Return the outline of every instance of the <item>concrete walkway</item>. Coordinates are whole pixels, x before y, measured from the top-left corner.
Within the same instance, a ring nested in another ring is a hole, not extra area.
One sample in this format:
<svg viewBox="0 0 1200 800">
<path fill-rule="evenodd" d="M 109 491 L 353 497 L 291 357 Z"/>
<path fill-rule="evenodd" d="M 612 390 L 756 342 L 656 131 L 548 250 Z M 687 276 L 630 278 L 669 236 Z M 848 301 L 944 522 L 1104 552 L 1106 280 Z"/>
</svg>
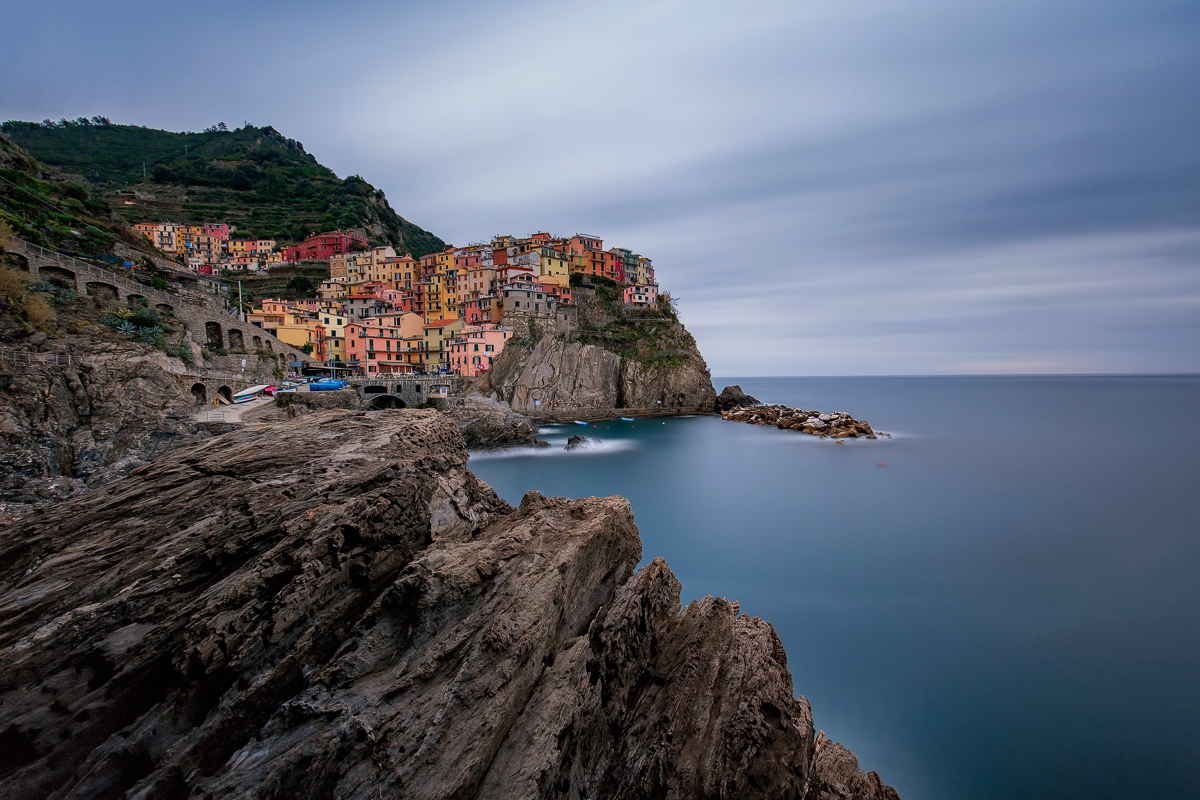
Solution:
<svg viewBox="0 0 1200 800">
<path fill-rule="evenodd" d="M 223 405 L 219 408 L 214 408 L 198 412 L 195 416 L 196 420 L 202 422 L 214 422 L 241 423 L 242 414 L 246 412 L 274 402 L 274 397 L 265 396 L 246 403 L 229 405 Z"/>
</svg>

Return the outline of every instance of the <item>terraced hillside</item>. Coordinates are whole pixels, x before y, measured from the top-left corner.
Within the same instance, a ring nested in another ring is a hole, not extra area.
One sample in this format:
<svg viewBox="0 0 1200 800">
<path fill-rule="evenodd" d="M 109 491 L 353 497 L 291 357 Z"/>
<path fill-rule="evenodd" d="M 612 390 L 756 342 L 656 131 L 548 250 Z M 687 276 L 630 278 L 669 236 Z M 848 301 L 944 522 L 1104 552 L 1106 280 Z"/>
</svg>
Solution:
<svg viewBox="0 0 1200 800">
<path fill-rule="evenodd" d="M 177 133 L 130 125 L 116 125 L 100 117 L 86 120 L 35 123 L 15 121 L 3 122 L 3 132 L 37 159 L 99 187 L 108 206 L 126 223 L 169 220 L 189 224 L 220 221 L 236 225 L 239 236 L 277 239 L 281 243 L 292 243 L 322 229 L 365 228 L 372 240 L 418 256 L 444 249 L 443 240 L 396 214 L 382 192 L 356 174 L 342 179 L 322 164 L 299 143 L 268 126 Z"/>
</svg>

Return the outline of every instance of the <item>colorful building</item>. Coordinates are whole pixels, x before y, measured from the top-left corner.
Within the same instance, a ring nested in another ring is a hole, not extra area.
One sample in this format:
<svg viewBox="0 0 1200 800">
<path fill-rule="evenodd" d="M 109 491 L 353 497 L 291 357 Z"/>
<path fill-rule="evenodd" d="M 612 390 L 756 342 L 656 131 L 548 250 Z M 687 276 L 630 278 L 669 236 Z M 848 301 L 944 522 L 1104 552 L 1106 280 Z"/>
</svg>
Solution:
<svg viewBox="0 0 1200 800">
<path fill-rule="evenodd" d="M 493 325 L 464 325 L 459 334 L 450 340 L 447 345 L 450 369 L 455 374 L 465 377 L 474 377 L 491 369 L 494 360 L 512 335 L 512 330 Z"/>
<path fill-rule="evenodd" d="M 304 260 L 328 260 L 334 256 L 351 252 L 355 245 L 365 250 L 367 245 L 366 235 L 357 231 L 330 231 L 310 236 L 297 245 L 286 247 L 283 252 L 285 262 L 294 262 Z"/>
<path fill-rule="evenodd" d="M 658 294 L 657 287 L 652 285 L 646 285 L 632 284 L 624 288 L 624 304 L 628 307 L 655 307 L 657 304 Z"/>
</svg>

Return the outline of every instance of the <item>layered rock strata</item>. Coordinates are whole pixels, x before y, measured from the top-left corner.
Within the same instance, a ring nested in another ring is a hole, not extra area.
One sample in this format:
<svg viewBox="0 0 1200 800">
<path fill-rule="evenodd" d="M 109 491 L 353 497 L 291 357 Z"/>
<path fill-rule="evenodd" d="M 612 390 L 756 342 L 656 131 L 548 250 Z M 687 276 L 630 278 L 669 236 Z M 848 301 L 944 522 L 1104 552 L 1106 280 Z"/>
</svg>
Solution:
<svg viewBox="0 0 1200 800">
<path fill-rule="evenodd" d="M 515 511 L 467 470 L 464 440 L 453 422 L 435 411 L 374 412 L 331 410 L 272 425 L 254 425 L 170 452 L 124 479 L 0 529 L 0 796 L 17 798 L 429 798 L 504 797 L 729 798 L 875 797 L 846 784 L 842 760 L 821 766 L 807 700 L 794 698 L 785 653 L 771 626 L 712 596 L 680 610 L 679 583 L 661 559 L 635 570 L 642 551 L 629 503 L 622 498 L 552 499 L 530 492 Z"/>
<path fill-rule="evenodd" d="M 853 437 L 878 438 L 868 422 L 855 419 L 844 412 L 823 413 L 818 411 L 806 411 L 781 405 L 757 405 L 745 408 L 737 408 L 722 413 L 722 419 L 764 425 L 774 425 L 779 428 L 832 438 Z"/>
</svg>

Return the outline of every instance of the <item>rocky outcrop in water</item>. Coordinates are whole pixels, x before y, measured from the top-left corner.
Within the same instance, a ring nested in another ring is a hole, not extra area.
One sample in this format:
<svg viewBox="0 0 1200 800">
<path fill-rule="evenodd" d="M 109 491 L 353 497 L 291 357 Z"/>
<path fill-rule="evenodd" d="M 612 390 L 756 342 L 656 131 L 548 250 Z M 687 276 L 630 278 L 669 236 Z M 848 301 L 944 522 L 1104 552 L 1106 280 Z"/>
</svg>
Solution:
<svg viewBox="0 0 1200 800">
<path fill-rule="evenodd" d="M 817 411 L 806 411 L 781 405 L 759 405 L 746 408 L 738 408 L 722 413 L 722 419 L 764 425 L 774 425 L 779 428 L 827 437 L 864 437 L 870 439 L 878 438 L 868 422 L 857 420 L 843 412 L 824 413 Z"/>
<path fill-rule="evenodd" d="M 0 795 L 5 797 L 118 798 L 464 798 L 468 797 L 793 798 L 839 786 L 841 772 L 814 763 L 815 737 L 807 700 L 794 698 L 784 650 L 770 625 L 712 596 L 680 609 L 679 583 L 660 559 L 634 571 L 642 551 L 629 503 L 621 498 L 563 499 L 529 493 L 515 511 L 466 469 L 467 452 L 457 427 L 438 411 L 329 411 L 271 425 L 256 425 L 172 451 L 127 477 L 0 530 Z"/>
<path fill-rule="evenodd" d="M 759 404 L 758 400 L 746 394 L 739 385 L 731 385 L 725 387 L 715 402 L 715 411 L 722 413 L 737 408 Z"/>
<path fill-rule="evenodd" d="M 540 418 L 605 418 L 624 410 L 655 411 L 675 411 L 679 413 L 712 412 L 716 397 L 707 366 L 693 344 L 684 354 L 670 361 L 644 362 L 615 353 L 595 344 L 585 344 L 554 335 L 544 335 L 531 348 L 515 340 L 505 347 L 480 388 L 507 402 L 517 412 Z"/>
<path fill-rule="evenodd" d="M 597 437 L 590 437 L 582 435 L 572 435 L 568 440 L 564 448 L 565 450 L 570 451 L 580 449 L 590 449 L 602 443 L 601 439 Z"/>
</svg>

